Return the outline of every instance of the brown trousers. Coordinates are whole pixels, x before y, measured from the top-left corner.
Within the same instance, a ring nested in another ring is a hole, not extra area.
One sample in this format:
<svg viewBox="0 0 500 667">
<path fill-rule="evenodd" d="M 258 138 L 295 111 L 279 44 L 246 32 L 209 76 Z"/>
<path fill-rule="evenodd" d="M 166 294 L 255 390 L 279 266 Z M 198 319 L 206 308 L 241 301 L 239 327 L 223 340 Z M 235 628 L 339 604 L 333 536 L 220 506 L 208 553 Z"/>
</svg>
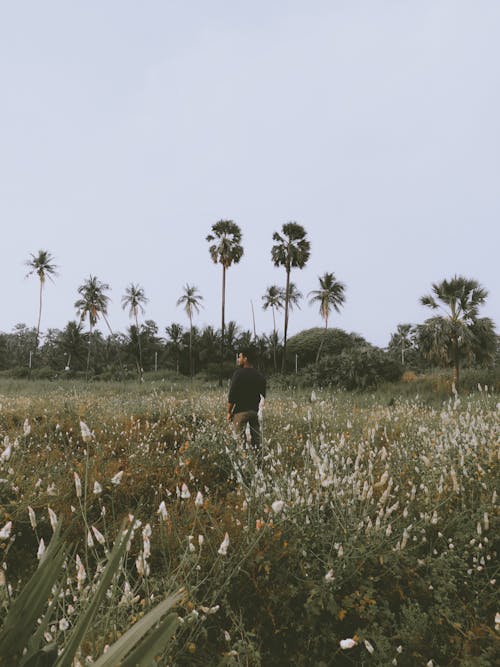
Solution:
<svg viewBox="0 0 500 667">
<path fill-rule="evenodd" d="M 261 443 L 260 426 L 258 418 L 258 413 L 255 411 L 245 411 L 234 414 L 233 419 L 233 426 L 235 431 L 238 435 L 243 436 L 248 422 L 250 427 L 251 443 L 254 448 L 259 448 Z"/>
</svg>

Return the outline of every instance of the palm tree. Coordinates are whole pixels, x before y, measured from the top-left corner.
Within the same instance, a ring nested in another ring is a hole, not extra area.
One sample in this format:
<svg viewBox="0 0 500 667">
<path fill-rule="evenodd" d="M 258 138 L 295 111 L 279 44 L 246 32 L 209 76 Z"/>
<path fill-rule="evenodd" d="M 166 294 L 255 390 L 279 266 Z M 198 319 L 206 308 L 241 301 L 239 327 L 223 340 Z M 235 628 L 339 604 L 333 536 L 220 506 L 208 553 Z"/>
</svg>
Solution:
<svg viewBox="0 0 500 667">
<path fill-rule="evenodd" d="M 262 296 L 263 304 L 263 309 L 266 310 L 270 307 L 272 311 L 273 321 L 273 355 L 274 371 L 277 372 L 277 365 L 276 350 L 277 336 L 275 316 L 275 309 L 280 310 L 283 308 L 285 299 L 285 290 L 278 286 L 272 285 L 267 288 L 266 293 Z"/>
<path fill-rule="evenodd" d="M 140 286 L 132 283 L 126 288 L 125 294 L 121 298 L 122 309 L 129 308 L 129 317 L 134 317 L 135 321 L 138 341 L 139 361 L 139 376 L 142 382 L 143 378 L 143 366 L 142 357 L 141 340 L 138 319 L 138 311 L 140 310 L 143 315 L 145 312 L 145 305 L 148 301 L 145 295 L 144 289 Z"/>
<path fill-rule="evenodd" d="M 419 327 L 420 341 L 424 354 L 429 357 L 453 366 L 453 383 L 458 390 L 460 365 L 461 359 L 487 358 L 495 353 L 496 336 L 493 322 L 488 318 L 478 318 L 479 306 L 485 302 L 488 292 L 475 280 L 455 275 L 452 279 L 432 284 L 432 294 L 421 297 L 420 303 L 434 310 L 442 309 L 442 314 L 427 320 Z"/>
<path fill-rule="evenodd" d="M 310 254 L 310 243 L 306 238 L 306 231 L 302 226 L 295 222 L 290 222 L 282 225 L 282 235 L 277 232 L 273 233 L 273 239 L 276 243 L 271 250 L 272 259 L 275 266 L 284 266 L 286 271 L 285 306 L 283 346 L 282 367 L 282 372 L 286 371 L 286 350 L 290 301 L 290 275 L 292 267 L 302 269 L 308 261 Z"/>
<path fill-rule="evenodd" d="M 184 306 L 184 310 L 188 316 L 190 324 L 189 347 L 189 364 L 191 377 L 193 377 L 194 368 L 193 370 L 192 350 L 193 330 L 193 324 L 192 320 L 194 311 L 198 314 L 202 306 L 203 296 L 198 292 L 198 288 L 195 286 L 190 286 L 187 282 L 183 289 L 184 291 L 183 295 L 177 300 L 177 306 L 182 305 Z"/>
<path fill-rule="evenodd" d="M 319 346 L 316 358 L 316 363 L 318 363 L 324 343 L 327 330 L 330 312 L 332 308 L 338 313 L 345 300 L 345 285 L 341 282 L 337 280 L 334 273 L 325 272 L 325 275 L 319 277 L 320 288 L 309 293 L 311 305 L 315 303 L 319 303 L 319 312 L 325 323 L 325 330 Z"/>
<path fill-rule="evenodd" d="M 100 281 L 94 276 L 91 275 L 77 290 L 81 297 L 75 303 L 75 307 L 81 323 L 87 316 L 89 323 L 89 339 L 87 361 L 86 378 L 88 379 L 90 360 L 91 344 L 93 329 L 101 315 L 110 329 L 109 323 L 106 317 L 108 305 L 111 298 L 104 293 L 110 289 L 109 285 Z"/>
<path fill-rule="evenodd" d="M 43 291 L 44 285 L 47 277 L 52 281 L 52 277 L 57 275 L 56 271 L 57 267 L 53 262 L 53 258 L 50 252 L 46 250 L 39 250 L 37 255 L 31 254 L 31 259 L 27 260 L 25 265 L 29 267 L 29 270 L 25 277 L 28 277 L 36 273 L 39 279 L 40 284 L 39 293 L 39 310 L 36 337 L 35 348 L 38 349 L 42 309 Z"/>
<path fill-rule="evenodd" d="M 244 251 L 241 244 L 242 234 L 238 225 L 231 220 L 221 220 L 211 226 L 212 233 L 207 236 L 206 240 L 210 243 L 209 252 L 214 263 L 218 263 L 222 265 L 222 314 L 221 337 L 221 354 L 220 363 L 219 386 L 222 386 L 222 367 L 224 355 L 225 311 L 226 270 L 234 263 L 236 265 L 240 261 Z"/>
<path fill-rule="evenodd" d="M 177 323 L 172 323 L 171 325 L 166 327 L 165 330 L 168 336 L 167 347 L 173 351 L 175 357 L 176 363 L 176 373 L 179 374 L 179 365 L 180 355 L 184 347 L 182 341 L 183 336 L 184 332 L 182 326 Z"/>
</svg>

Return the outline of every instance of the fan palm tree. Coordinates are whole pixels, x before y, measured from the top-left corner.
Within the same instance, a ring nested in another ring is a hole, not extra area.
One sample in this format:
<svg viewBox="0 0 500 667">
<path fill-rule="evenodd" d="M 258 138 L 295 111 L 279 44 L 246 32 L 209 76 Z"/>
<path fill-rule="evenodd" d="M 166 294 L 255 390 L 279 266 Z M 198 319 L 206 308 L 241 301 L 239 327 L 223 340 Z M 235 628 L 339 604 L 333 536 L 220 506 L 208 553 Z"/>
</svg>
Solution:
<svg viewBox="0 0 500 667">
<path fill-rule="evenodd" d="M 86 378 L 88 378 L 90 363 L 91 342 L 92 338 L 93 330 L 100 316 L 102 316 L 111 331 L 106 315 L 108 306 L 110 299 L 106 292 L 110 289 L 109 285 L 100 281 L 94 276 L 91 275 L 78 289 L 80 297 L 75 303 L 75 307 L 81 323 L 87 316 L 89 323 L 89 339 L 87 361 Z"/>
<path fill-rule="evenodd" d="M 129 317 L 134 318 L 136 327 L 138 343 L 139 359 L 139 366 L 138 370 L 141 381 L 143 380 L 143 367 L 141 341 L 138 318 L 138 312 L 145 313 L 145 305 L 147 304 L 148 300 L 142 287 L 136 284 L 131 283 L 126 289 L 121 301 L 122 309 L 129 308 Z"/>
<path fill-rule="evenodd" d="M 198 291 L 198 287 L 190 285 L 186 283 L 183 289 L 185 291 L 177 301 L 177 306 L 182 305 L 184 306 L 184 310 L 188 316 L 190 324 L 189 347 L 189 364 L 191 377 L 193 377 L 193 371 L 194 373 L 192 354 L 193 328 L 193 313 L 196 312 L 198 314 L 202 306 L 203 296 Z"/>
<path fill-rule="evenodd" d="M 285 295 L 285 290 L 278 286 L 272 285 L 267 288 L 266 293 L 262 296 L 263 304 L 263 309 L 266 310 L 270 307 L 272 311 L 273 321 L 273 355 L 274 371 L 277 372 L 277 365 L 276 350 L 277 336 L 275 314 L 275 310 L 280 310 L 284 307 Z"/>
<path fill-rule="evenodd" d="M 275 266 L 285 266 L 286 276 L 285 301 L 284 328 L 282 366 L 282 372 L 286 371 L 286 350 L 290 301 L 290 275 L 292 267 L 302 269 L 306 264 L 310 255 L 310 243 L 307 239 L 305 230 L 302 226 L 295 222 L 290 222 L 282 225 L 282 234 L 275 232 L 273 235 L 273 239 L 276 243 L 271 250 L 272 259 Z"/>
<path fill-rule="evenodd" d="M 238 225 L 231 220 L 221 220 L 211 226 L 212 233 L 207 236 L 206 240 L 210 243 L 209 250 L 212 259 L 214 263 L 218 263 L 222 265 L 222 313 L 221 336 L 221 354 L 220 363 L 219 386 L 222 386 L 222 367 L 224 355 L 225 307 L 226 271 L 233 264 L 239 263 L 244 252 L 241 242 L 242 238 L 242 234 Z"/>
<path fill-rule="evenodd" d="M 456 389 L 458 389 L 461 359 L 484 358 L 494 353 L 496 342 L 496 336 L 493 322 L 488 318 L 478 318 L 479 306 L 485 302 L 488 292 L 477 281 L 460 276 L 455 276 L 451 279 L 432 284 L 432 294 L 421 297 L 420 303 L 434 310 L 441 310 L 442 314 L 427 320 L 419 327 L 420 343 L 425 355 L 453 366 L 453 381 Z"/>
<path fill-rule="evenodd" d="M 38 349 L 42 309 L 43 289 L 45 284 L 46 278 L 53 280 L 52 276 L 57 276 L 56 268 L 58 267 L 54 264 L 53 258 L 50 252 L 46 250 L 39 250 L 37 255 L 31 253 L 31 258 L 25 262 L 27 267 L 28 265 L 29 269 L 26 278 L 34 274 L 38 276 L 40 285 L 39 290 L 39 307 L 38 320 L 36 334 L 36 342 L 35 347 Z"/>
<path fill-rule="evenodd" d="M 309 293 L 311 305 L 317 303 L 319 304 L 319 312 L 325 323 L 325 329 L 318 350 L 316 357 L 316 363 L 318 363 L 324 343 L 326 334 L 328 327 L 328 319 L 332 308 L 338 313 L 340 309 L 345 301 L 345 285 L 341 282 L 337 280 L 334 273 L 325 272 L 325 275 L 319 277 L 320 288 Z"/>
</svg>

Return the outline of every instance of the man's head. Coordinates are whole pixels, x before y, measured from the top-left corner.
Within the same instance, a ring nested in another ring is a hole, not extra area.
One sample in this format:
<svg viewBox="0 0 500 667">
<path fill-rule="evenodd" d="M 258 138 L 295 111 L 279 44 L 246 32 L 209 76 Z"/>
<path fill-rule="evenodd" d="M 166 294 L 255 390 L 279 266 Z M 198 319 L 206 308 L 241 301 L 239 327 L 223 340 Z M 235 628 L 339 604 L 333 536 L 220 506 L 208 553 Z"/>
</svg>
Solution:
<svg viewBox="0 0 500 667">
<path fill-rule="evenodd" d="M 254 351 L 250 348 L 241 348 L 238 355 L 238 360 L 237 362 L 240 367 L 252 366 L 254 362 Z"/>
</svg>

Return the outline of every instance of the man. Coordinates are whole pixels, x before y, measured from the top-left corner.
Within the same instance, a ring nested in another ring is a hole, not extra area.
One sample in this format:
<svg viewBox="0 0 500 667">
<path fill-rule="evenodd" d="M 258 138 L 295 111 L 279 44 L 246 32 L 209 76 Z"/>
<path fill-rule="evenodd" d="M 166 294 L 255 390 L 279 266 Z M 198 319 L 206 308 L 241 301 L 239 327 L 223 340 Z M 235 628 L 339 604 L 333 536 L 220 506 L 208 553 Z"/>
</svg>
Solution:
<svg viewBox="0 0 500 667">
<path fill-rule="evenodd" d="M 240 435 L 244 434 L 248 422 L 250 427 L 251 441 L 252 446 L 261 459 L 261 441 L 259 420 L 258 415 L 259 407 L 263 407 L 266 390 L 266 379 L 258 370 L 253 367 L 253 351 L 247 347 L 239 352 L 237 361 L 238 367 L 233 375 L 229 391 L 227 421 L 233 421 L 234 431 Z"/>
</svg>

